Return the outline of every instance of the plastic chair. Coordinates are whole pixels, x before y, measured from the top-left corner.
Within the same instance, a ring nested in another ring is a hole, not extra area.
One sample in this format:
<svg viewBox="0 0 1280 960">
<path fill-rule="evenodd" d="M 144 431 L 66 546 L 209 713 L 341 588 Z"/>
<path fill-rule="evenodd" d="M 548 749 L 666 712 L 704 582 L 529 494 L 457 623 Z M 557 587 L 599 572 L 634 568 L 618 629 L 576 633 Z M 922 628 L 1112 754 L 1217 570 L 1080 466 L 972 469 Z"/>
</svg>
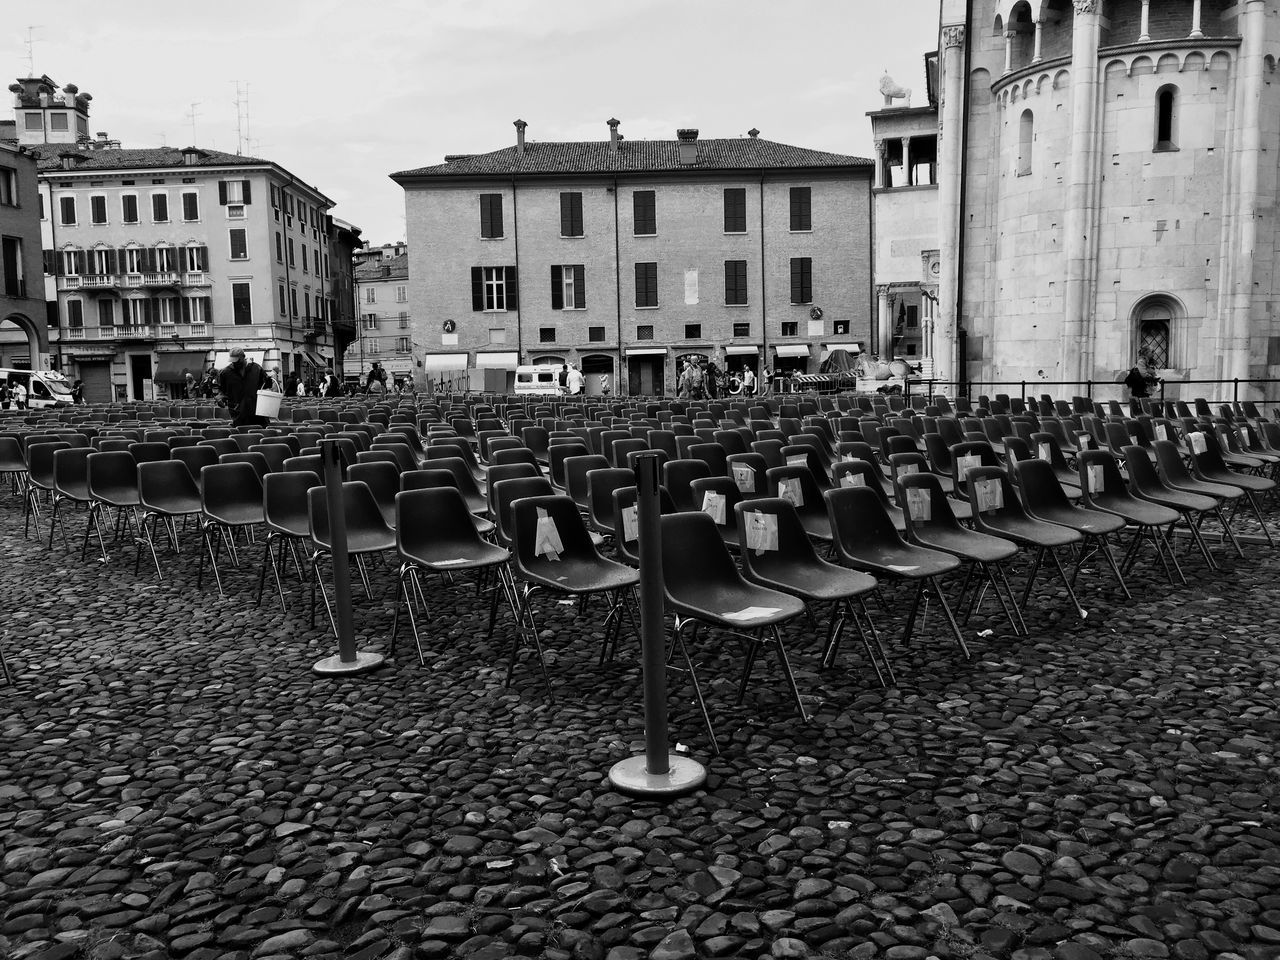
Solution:
<svg viewBox="0 0 1280 960">
<path fill-rule="evenodd" d="M 401 562 L 397 577 L 399 586 L 390 653 L 394 655 L 402 602 L 409 622 L 421 665 L 426 665 L 415 608 L 427 608 L 427 593 L 423 590 L 421 578 L 424 573 L 451 579 L 457 575 L 472 574 L 484 579 L 491 576 L 498 581 L 486 584 L 491 596 L 487 637 L 491 636 L 496 620 L 499 591 L 505 596 L 514 616 L 518 617 L 514 588 L 509 569 L 509 550 L 484 541 L 476 531 L 466 502 L 455 487 L 401 491 L 394 499 L 396 547 Z"/>
<path fill-rule="evenodd" d="M 96 533 L 100 548 L 101 561 L 105 562 L 109 560 L 102 528 L 102 513 L 113 509 L 116 513 L 114 540 L 118 539 L 122 523 L 127 523 L 130 530 L 136 532 L 136 522 L 140 505 L 137 474 L 137 464 L 130 452 L 96 452 L 87 459 L 87 487 L 90 498 L 89 510 L 81 556 L 84 559 L 91 530 Z"/>
<path fill-rule="evenodd" d="M 613 493 L 613 515 L 618 518 L 614 539 L 615 552 L 619 559 L 632 566 L 639 566 L 638 531 L 627 519 L 627 511 L 637 509 L 638 487 L 629 486 L 616 489 Z M 661 516 L 676 512 L 675 505 L 665 487 L 659 486 L 659 507 Z"/>
<path fill-rule="evenodd" d="M 868 487 L 874 492 L 894 527 L 900 533 L 905 533 L 906 527 L 905 514 L 902 509 L 890 500 L 885 488 L 885 480 L 878 467 L 869 461 L 861 459 L 847 459 L 833 465 L 832 472 L 835 487 L 841 488 Z M 892 480 L 887 485 L 892 489 Z"/>
<path fill-rule="evenodd" d="M 581 510 L 589 510 L 589 484 L 587 478 L 589 472 L 599 469 L 609 469 L 610 465 L 606 457 L 597 453 L 584 456 L 568 457 L 564 464 L 566 494 L 571 497 Z"/>
<path fill-rule="evenodd" d="M 1114 453 L 1110 450 L 1082 451 L 1078 458 L 1083 503 L 1087 507 L 1120 517 L 1134 532 L 1120 564 L 1123 571 L 1131 569 L 1143 540 L 1150 540 L 1171 584 L 1176 574 L 1179 582 L 1186 583 L 1170 539 L 1173 527 L 1179 519 L 1179 513 L 1173 509 L 1133 496 L 1119 470 Z M 1133 446 L 1144 455 L 1142 448 Z"/>
<path fill-rule="evenodd" d="M 737 700 L 743 700 L 754 663 L 762 644 L 773 646 L 802 722 L 808 720 L 778 626 L 804 613 L 804 604 L 796 597 L 745 581 L 724 544 L 711 517 L 700 511 L 675 513 L 661 518 L 663 587 L 668 610 L 674 617 L 674 644 L 680 649 L 714 750 L 719 751 L 714 729 L 685 641 L 685 630 L 705 625 L 747 643 L 747 651 Z"/>
<path fill-rule="evenodd" d="M 400 473 L 395 465 L 388 463 L 357 463 L 348 470 L 348 480 L 364 482 L 370 489 L 388 527 L 396 530 L 396 516 L 395 499 L 400 490 Z"/>
<path fill-rule="evenodd" d="M 472 513 L 484 513 L 487 503 L 485 493 L 476 483 L 473 472 L 468 468 L 465 458 L 450 456 L 429 457 L 423 466 L 430 469 L 447 469 L 455 476 L 455 485 L 462 493 Z M 442 448 L 447 451 L 455 451 L 456 447 Z"/>
<path fill-rule="evenodd" d="M 809 468 L 802 464 L 770 468 L 767 472 L 767 479 L 769 495 L 787 500 L 793 504 L 809 536 L 829 543 L 834 538 L 822 491 Z"/>
<path fill-rule="evenodd" d="M 1264 518 L 1258 495 L 1274 490 L 1275 482 L 1271 479 L 1231 470 L 1224 461 L 1218 439 L 1211 431 L 1202 431 L 1188 434 L 1184 437 L 1190 453 L 1192 475 L 1199 481 L 1235 486 L 1243 491 L 1243 499 L 1249 506 L 1267 539 L 1269 545 L 1274 546 L 1274 541 Z"/>
<path fill-rule="evenodd" d="M 1171 441 L 1157 440 L 1152 443 L 1157 457 L 1157 470 L 1160 480 L 1176 492 L 1184 492 L 1212 498 L 1216 504 L 1214 515 L 1220 526 L 1224 539 L 1229 540 L 1238 557 L 1244 556 L 1228 519 L 1221 508 L 1229 502 L 1234 506 L 1244 495 L 1243 489 L 1233 485 L 1221 484 L 1198 480 L 1188 470 L 1176 445 Z"/>
<path fill-rule="evenodd" d="M 293 560 L 300 582 L 306 579 L 305 561 L 298 549 L 310 538 L 310 521 L 308 509 L 308 493 L 313 488 L 321 486 L 320 475 L 305 471 L 268 473 L 263 480 L 263 515 L 266 532 L 264 551 L 255 603 L 261 605 L 268 566 L 271 570 L 282 610 L 288 612 L 280 571 L 286 564 L 286 549 Z"/>
<path fill-rule="evenodd" d="M 702 477 L 709 477 L 711 473 L 710 465 L 706 461 L 691 459 L 677 459 L 663 464 L 663 485 L 667 488 L 678 511 L 699 510 L 699 504 L 695 503 L 690 485 L 693 480 Z"/>
<path fill-rule="evenodd" d="M 565 461 L 572 457 L 585 456 L 590 454 L 588 446 L 582 443 L 564 443 L 550 447 L 548 451 L 548 462 L 550 479 L 554 488 L 559 492 L 567 492 L 567 485 Z"/>
<path fill-rule="evenodd" d="M 341 498 L 346 527 L 348 556 L 354 558 L 367 597 L 372 596 L 364 557 L 396 549 L 396 534 L 386 523 L 381 510 L 367 485 L 359 481 L 344 481 L 341 485 Z M 322 485 L 309 489 L 307 496 L 311 542 L 313 549 L 311 559 L 311 626 L 315 621 L 315 594 L 318 586 L 336 637 L 338 632 L 331 604 L 320 574 L 320 562 L 326 555 L 334 561 L 327 488 Z"/>
<path fill-rule="evenodd" d="M 616 526 L 619 520 L 613 513 L 613 492 L 621 487 L 632 486 L 637 484 L 635 472 L 627 468 L 612 467 L 603 469 L 591 470 L 586 476 L 588 491 L 588 513 L 591 528 L 602 535 L 614 536 Z"/>
<path fill-rule="evenodd" d="M 711 516 L 716 524 L 722 540 L 729 549 L 736 552 L 741 549 L 741 532 L 734 508 L 742 499 L 742 495 L 733 479 L 723 476 L 712 476 L 691 480 L 690 489 L 697 508 Z"/>
<path fill-rule="evenodd" d="M 62 441 L 28 442 L 23 450 L 27 468 L 27 478 L 26 495 L 24 499 L 24 537 L 29 536 L 31 519 L 35 516 L 38 524 L 40 515 L 40 500 L 42 492 L 52 501 L 54 494 L 53 464 L 54 456 L 58 451 L 74 449 L 67 443 Z"/>
<path fill-rule="evenodd" d="M 490 481 L 487 491 L 487 506 L 486 513 L 490 519 L 497 520 L 498 510 L 495 492 L 496 485 L 505 480 L 523 478 L 542 478 L 543 476 L 538 466 L 524 462 L 493 466 L 490 470 Z"/>
<path fill-rule="evenodd" d="M 777 549 L 745 549 L 740 552 L 743 577 L 750 582 L 797 597 L 809 607 L 831 605 L 823 656 L 824 665 L 831 666 L 834 662 L 845 625 L 852 622 L 881 685 L 885 686 L 885 675 L 896 684 L 893 671 L 863 598 L 878 586 L 874 577 L 833 564 L 819 558 L 793 505 L 779 498 L 759 498 L 748 503 L 738 502 L 734 506 L 738 530 L 745 529 L 748 522 L 761 526 L 759 519 L 747 519 L 751 514 L 774 516 L 777 533 Z"/>
<path fill-rule="evenodd" d="M 1079 474 L 1068 466 L 1066 458 L 1055 434 L 1045 431 L 1031 434 L 1031 439 L 1036 457 L 1050 464 L 1052 470 L 1068 497 L 1078 499 L 1081 495 L 1079 483 Z"/>
<path fill-rule="evenodd" d="M 521 498 L 547 496 L 554 493 L 548 480 L 542 476 L 521 477 L 496 481 L 493 485 L 491 494 L 493 507 L 491 516 L 496 526 L 495 537 L 500 545 L 508 548 L 512 546 L 513 533 L 512 504 Z"/>
<path fill-rule="evenodd" d="M 270 472 L 270 468 L 265 456 L 259 453 L 246 453 L 225 454 L 219 457 L 218 463 L 247 463 L 255 469 L 260 479 Z"/>
<path fill-rule="evenodd" d="M 1218 569 L 1199 528 L 1207 515 L 1217 510 L 1218 501 L 1208 496 L 1176 490 L 1161 480 L 1150 458 L 1155 455 L 1154 449 L 1148 450 L 1136 445 L 1123 447 L 1129 492 L 1135 497 L 1174 510 L 1185 523 L 1194 542 L 1210 570 Z"/>
<path fill-rule="evenodd" d="M 205 549 L 202 553 L 197 573 L 197 589 L 201 588 L 205 554 L 209 558 L 220 596 L 225 596 L 220 572 L 218 568 L 218 552 L 224 539 L 233 563 L 238 565 L 239 561 L 234 542 L 235 531 L 248 529 L 263 522 L 263 501 L 262 484 L 256 469 L 248 463 L 219 463 L 202 467 L 200 485 L 202 506 L 201 529 Z"/>
<path fill-rule="evenodd" d="M 7 479 L 10 483 L 11 491 L 14 495 L 25 495 L 28 468 L 22 452 L 22 448 L 16 437 L 0 436 L 0 483 Z"/>
<path fill-rule="evenodd" d="M 98 453 L 92 449 L 72 447 L 54 452 L 52 467 L 52 500 L 48 548 L 52 550 L 54 529 L 58 528 L 66 548 L 65 524 L 59 528 L 59 517 L 60 507 L 65 504 L 92 506 L 92 499 L 88 487 L 88 458 Z M 86 523 L 85 542 L 87 546 L 88 527 Z M 82 559 L 86 550 L 82 545 Z"/>
<path fill-rule="evenodd" d="M 726 470 L 729 477 L 734 480 L 743 498 L 749 499 L 766 496 L 768 487 L 767 478 L 768 467 L 762 455 L 752 452 L 736 454 L 729 454 L 726 459 Z"/>
</svg>

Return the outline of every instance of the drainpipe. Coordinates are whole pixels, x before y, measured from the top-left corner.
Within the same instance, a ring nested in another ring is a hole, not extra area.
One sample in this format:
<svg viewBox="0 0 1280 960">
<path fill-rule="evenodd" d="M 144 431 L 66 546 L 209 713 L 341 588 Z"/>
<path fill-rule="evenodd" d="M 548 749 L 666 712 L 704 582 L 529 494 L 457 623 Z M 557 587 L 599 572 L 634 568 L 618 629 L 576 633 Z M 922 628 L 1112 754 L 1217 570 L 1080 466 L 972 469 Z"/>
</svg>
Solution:
<svg viewBox="0 0 1280 960">
<path fill-rule="evenodd" d="M 759 185 L 760 241 L 760 279 L 762 330 L 761 355 L 758 364 L 757 377 L 761 376 L 767 367 L 768 332 L 767 325 L 766 277 L 765 246 L 764 189 L 765 177 L 761 174 Z M 763 385 L 757 389 L 764 393 Z"/>
<path fill-rule="evenodd" d="M 615 393 L 619 397 L 624 396 L 625 356 L 623 342 L 621 306 L 620 275 L 620 245 L 619 222 L 618 181 L 615 175 L 613 182 L 615 243 L 615 290 L 618 366 L 616 376 L 617 385 Z"/>
<path fill-rule="evenodd" d="M 519 288 L 520 276 L 518 226 L 517 182 L 513 174 L 511 183 L 512 189 L 514 255 L 517 285 L 517 298 L 516 323 L 518 364 L 522 356 L 522 310 L 523 298 L 520 294 Z M 521 151 L 523 151 L 523 126 L 520 130 Z"/>
</svg>

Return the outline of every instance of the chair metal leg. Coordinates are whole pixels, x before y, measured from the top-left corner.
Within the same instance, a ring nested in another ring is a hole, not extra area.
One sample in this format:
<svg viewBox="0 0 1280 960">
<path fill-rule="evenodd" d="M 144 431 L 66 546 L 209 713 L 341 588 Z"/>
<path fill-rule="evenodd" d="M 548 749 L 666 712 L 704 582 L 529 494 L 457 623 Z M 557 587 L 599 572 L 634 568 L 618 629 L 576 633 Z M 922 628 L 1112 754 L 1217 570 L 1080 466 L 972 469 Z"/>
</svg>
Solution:
<svg viewBox="0 0 1280 960">
<path fill-rule="evenodd" d="M 937 582 L 936 577 L 928 577 L 926 580 L 938 597 L 939 603 L 953 632 L 955 638 L 966 659 L 971 659 L 971 655 L 954 616 L 952 609 L 946 597 Z"/>
<path fill-rule="evenodd" d="M 808 722 L 810 718 L 805 709 L 801 697 L 778 626 L 774 625 L 770 628 L 776 653 L 790 689 L 800 717 L 803 722 Z"/>
<path fill-rule="evenodd" d="M 743 670 L 736 697 L 736 702 L 740 703 L 743 701 L 750 677 L 758 652 L 761 641 L 759 633 L 750 637 Z"/>
<path fill-rule="evenodd" d="M 674 634 L 674 645 L 678 646 L 684 659 L 687 671 L 694 691 L 694 695 L 710 740 L 713 754 L 719 755 L 720 752 L 715 732 L 697 676 L 694 665 L 683 638 L 683 623 L 677 616 Z"/>
<path fill-rule="evenodd" d="M 1096 538 L 1099 550 L 1112 570 L 1126 598 L 1132 601 L 1132 596 L 1128 588 L 1122 573 L 1111 551 L 1107 535 L 1103 534 Z"/>
</svg>

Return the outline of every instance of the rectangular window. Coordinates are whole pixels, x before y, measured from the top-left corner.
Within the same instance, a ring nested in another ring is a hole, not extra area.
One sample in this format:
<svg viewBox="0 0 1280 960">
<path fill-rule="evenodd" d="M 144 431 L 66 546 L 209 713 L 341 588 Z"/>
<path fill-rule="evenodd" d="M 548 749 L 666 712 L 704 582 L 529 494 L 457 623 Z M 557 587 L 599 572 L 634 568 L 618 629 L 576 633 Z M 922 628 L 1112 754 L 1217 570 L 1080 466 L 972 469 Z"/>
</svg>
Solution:
<svg viewBox="0 0 1280 960">
<path fill-rule="evenodd" d="M 308 261 L 308 245 L 304 243 L 300 245 L 301 247 L 301 265 L 302 273 L 306 274 L 309 272 Z"/>
<path fill-rule="evenodd" d="M 196 324 L 203 324 L 211 322 L 211 299 L 206 296 L 197 296 L 195 297 L 183 298 L 181 307 L 182 311 L 182 318 L 184 322 Z"/>
<path fill-rule="evenodd" d="M 919 324 L 919 308 L 915 305 L 907 305 L 906 311 L 906 327 L 909 329 L 917 328 Z"/>
<path fill-rule="evenodd" d="M 297 291 L 296 287 L 290 287 L 290 311 L 291 317 L 297 318 L 298 314 L 298 304 Z"/>
<path fill-rule="evenodd" d="M 751 326 L 749 322 L 737 322 L 733 324 L 733 331 L 732 336 L 735 338 L 748 338 L 751 334 Z"/>
<path fill-rule="evenodd" d="M 203 272 L 208 269 L 207 247 L 192 244 L 183 249 L 183 268 L 189 272 Z"/>
<path fill-rule="evenodd" d="M 109 248 L 95 248 L 91 253 L 90 265 L 92 273 L 101 276 L 107 276 L 115 273 L 115 251 Z"/>
<path fill-rule="evenodd" d="M 785 337 L 798 336 L 798 321 L 783 321 L 781 324 L 781 335 Z"/>
<path fill-rule="evenodd" d="M 169 218 L 167 193 L 161 192 L 151 194 L 152 212 L 152 218 L 154 223 L 163 223 L 168 222 Z"/>
<path fill-rule="evenodd" d="M 606 328 L 603 326 L 590 326 L 588 330 L 589 338 L 589 342 L 596 343 L 601 343 L 605 341 L 606 337 Z"/>
<path fill-rule="evenodd" d="M 378 316 L 374 313 L 368 313 L 363 315 L 362 320 L 362 328 L 367 331 L 377 331 L 380 327 Z"/>
<path fill-rule="evenodd" d="M 106 327 L 111 327 L 115 325 L 115 301 L 109 298 L 101 298 L 97 300 L 99 317 L 98 318 L 99 325 Z"/>
<path fill-rule="evenodd" d="M 16 171 L 10 168 L 0 167 L 0 205 L 11 206 L 18 206 Z"/>
<path fill-rule="evenodd" d="M 97 225 L 102 225 L 108 223 L 107 214 L 107 203 L 105 195 L 93 195 L 90 197 L 91 217 L 91 223 Z"/>
<path fill-rule="evenodd" d="M 578 192 L 562 192 L 560 196 L 561 214 L 561 237 L 580 237 L 584 235 L 583 220 L 582 193 Z"/>
<path fill-rule="evenodd" d="M 125 273 L 138 275 L 144 272 L 144 252 L 141 248 L 135 247 L 130 247 L 125 249 Z"/>
<path fill-rule="evenodd" d="M 684 338 L 696 340 L 701 339 L 702 335 L 701 324 L 696 323 L 692 324 L 685 324 L 684 329 Z"/>
<path fill-rule="evenodd" d="M 503 198 L 501 194 L 480 194 L 479 198 L 480 204 L 481 238 L 503 238 L 503 209 L 502 202 Z"/>
<path fill-rule="evenodd" d="M 278 230 L 275 234 L 275 245 L 277 262 L 282 263 L 284 262 L 283 251 L 283 243 L 281 234 Z"/>
<path fill-rule="evenodd" d="M 246 282 L 234 282 L 231 284 L 232 292 L 233 318 L 236 325 L 247 325 L 252 323 L 251 296 L 251 285 Z"/>
<path fill-rule="evenodd" d="M 747 296 L 747 262 L 743 260 L 727 260 L 725 264 L 725 305 L 746 305 L 748 301 Z"/>
<path fill-rule="evenodd" d="M 741 233 L 746 231 L 746 188 L 727 188 L 723 190 L 724 198 L 724 233 Z"/>
<path fill-rule="evenodd" d="M 241 228 L 229 229 L 230 256 L 231 260 L 242 260 L 248 258 L 247 249 L 246 229 Z"/>
<path fill-rule="evenodd" d="M 296 266 L 295 251 L 295 245 L 293 237 L 289 237 L 287 240 L 288 258 L 288 265 L 292 268 Z"/>
<path fill-rule="evenodd" d="M 63 225 L 75 225 L 77 222 L 76 207 L 76 200 L 74 196 L 63 196 L 59 198 L 60 222 Z"/>
<path fill-rule="evenodd" d="M 280 205 L 280 193 L 278 187 L 272 183 L 270 186 L 270 203 L 272 207 L 278 209 Z"/>
<path fill-rule="evenodd" d="M 644 307 L 658 307 L 657 277 L 657 262 L 652 262 L 635 264 L 635 306 L 639 308 Z"/>
<path fill-rule="evenodd" d="M 251 195 L 250 182 L 246 180 L 232 180 L 219 182 L 219 205 L 247 205 L 251 203 Z"/>
<path fill-rule="evenodd" d="M 25 277 L 23 271 L 22 241 L 20 237 L 6 236 L 0 239 L 0 267 L 3 271 L 5 294 L 14 297 L 26 297 Z"/>
<path fill-rule="evenodd" d="M 637 325 L 636 332 L 636 339 L 639 341 L 652 341 L 654 338 L 654 327 L 650 324 Z"/>
<path fill-rule="evenodd" d="M 407 285 L 396 285 L 395 298 L 396 302 L 401 303 L 407 302 Z"/>
<path fill-rule="evenodd" d="M 396 351 L 399 353 L 407 353 L 411 352 L 411 337 L 407 336 L 396 337 Z"/>
<path fill-rule="evenodd" d="M 51 131 L 65 131 L 69 130 L 69 118 L 67 114 L 63 113 L 55 113 L 50 115 L 50 122 L 49 127 Z"/>
<path fill-rule="evenodd" d="M 63 264 L 63 274 L 71 276 L 76 276 L 83 273 L 84 263 L 84 256 L 83 251 L 73 250 L 66 250 L 62 252 Z"/>
<path fill-rule="evenodd" d="M 287 315 L 287 301 L 286 290 L 283 284 L 278 286 L 279 312 L 281 316 Z"/>
<path fill-rule="evenodd" d="M 177 269 L 177 257 L 174 249 L 169 247 L 157 247 L 155 250 L 157 271 L 162 272 L 169 272 Z"/>
<path fill-rule="evenodd" d="M 790 192 L 790 231 L 812 231 L 811 200 L 811 187 L 791 187 Z"/>
<path fill-rule="evenodd" d="M 850 321 L 846 320 L 833 320 L 833 335 L 840 336 L 847 336 L 849 332 Z"/>
<path fill-rule="evenodd" d="M 472 309 L 478 311 L 492 312 L 514 310 L 518 309 L 517 268 L 509 267 L 471 267 Z"/>
<path fill-rule="evenodd" d="M 121 196 L 121 204 L 122 222 L 128 224 L 134 224 L 139 222 L 139 218 L 137 196 L 134 194 L 125 194 Z"/>
<path fill-rule="evenodd" d="M 29 112 L 24 114 L 24 128 L 27 130 L 39 130 L 43 129 L 43 114 L 36 112 Z"/>
<path fill-rule="evenodd" d="M 556 327 L 541 327 L 539 330 L 539 343 L 552 343 L 556 342 Z"/>
<path fill-rule="evenodd" d="M 399 311 L 398 320 L 400 329 L 408 329 L 410 321 L 409 315 L 407 311 Z"/>
<path fill-rule="evenodd" d="M 585 265 L 552 265 L 551 270 L 551 306 L 553 310 L 585 308 Z"/>
<path fill-rule="evenodd" d="M 199 220 L 199 197 L 197 193 L 192 191 L 184 191 L 182 194 L 182 212 L 183 220 L 188 222 Z"/>
<path fill-rule="evenodd" d="M 790 270 L 791 304 L 807 304 L 812 302 L 812 259 L 807 257 L 790 259 Z"/>
<path fill-rule="evenodd" d="M 634 226 L 633 231 L 636 236 L 656 235 L 656 196 L 655 191 L 633 191 L 633 218 Z"/>
<path fill-rule="evenodd" d="M 84 326 L 83 303 L 80 299 L 72 299 L 67 301 L 67 325 L 74 328 L 79 328 Z M 114 305 L 111 300 L 99 300 L 100 308 L 103 303 L 109 306 Z M 108 323 L 103 325 L 110 326 L 114 324 Z"/>
<path fill-rule="evenodd" d="M 365 303 L 376 303 L 376 288 L 371 286 L 366 288 Z"/>
</svg>

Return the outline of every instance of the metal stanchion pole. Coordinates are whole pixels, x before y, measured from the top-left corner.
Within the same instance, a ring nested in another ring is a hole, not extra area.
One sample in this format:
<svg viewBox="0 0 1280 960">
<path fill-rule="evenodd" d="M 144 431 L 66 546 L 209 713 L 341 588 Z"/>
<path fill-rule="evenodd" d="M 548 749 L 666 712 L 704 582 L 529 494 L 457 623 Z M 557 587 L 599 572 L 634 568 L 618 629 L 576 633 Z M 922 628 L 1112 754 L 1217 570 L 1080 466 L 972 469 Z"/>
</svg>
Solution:
<svg viewBox="0 0 1280 960">
<path fill-rule="evenodd" d="M 706 769 L 695 760 L 669 751 L 668 743 L 664 603 L 662 579 L 660 510 L 658 474 L 659 456 L 652 452 L 639 454 L 636 459 L 637 491 L 637 526 L 640 566 L 641 626 L 646 753 L 619 761 L 609 770 L 609 779 L 618 791 L 640 796 L 669 796 L 695 789 L 706 780 Z"/>
<path fill-rule="evenodd" d="M 313 665 L 314 672 L 324 675 L 357 673 L 375 668 L 383 664 L 382 654 L 358 651 L 355 644 L 347 534 L 342 491 L 339 444 L 338 440 L 322 440 L 320 444 L 326 490 L 326 497 L 331 539 L 334 595 L 339 646 L 339 655 L 322 659 Z"/>
</svg>

